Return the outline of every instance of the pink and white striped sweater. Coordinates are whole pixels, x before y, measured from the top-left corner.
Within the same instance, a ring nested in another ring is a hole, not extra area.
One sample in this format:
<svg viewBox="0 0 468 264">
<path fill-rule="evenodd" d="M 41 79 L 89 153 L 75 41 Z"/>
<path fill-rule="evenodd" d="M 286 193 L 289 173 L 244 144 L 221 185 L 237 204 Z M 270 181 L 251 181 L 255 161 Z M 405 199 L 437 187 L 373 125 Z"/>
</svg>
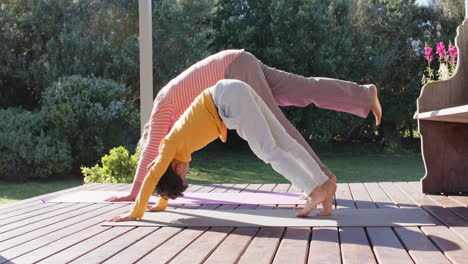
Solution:
<svg viewBox="0 0 468 264">
<path fill-rule="evenodd" d="M 174 124 L 199 94 L 200 94 L 206 89 L 214 85 L 220 80 L 224 79 L 226 69 L 244 50 L 225 50 L 210 56 L 198 62 L 190 67 L 168 83 L 167 85 L 160 90 L 154 102 L 146 145 L 142 150 L 131 193 L 131 197 L 136 197 L 140 190 L 143 181 L 148 172 L 147 166 L 159 155 L 158 151 L 161 140 L 168 134 Z"/>
</svg>

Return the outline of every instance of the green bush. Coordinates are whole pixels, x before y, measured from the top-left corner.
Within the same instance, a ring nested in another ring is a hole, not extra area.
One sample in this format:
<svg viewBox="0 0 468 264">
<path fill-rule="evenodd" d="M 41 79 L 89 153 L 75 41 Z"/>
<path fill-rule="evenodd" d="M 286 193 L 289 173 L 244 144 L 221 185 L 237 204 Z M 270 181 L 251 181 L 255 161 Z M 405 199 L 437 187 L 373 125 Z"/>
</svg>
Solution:
<svg viewBox="0 0 468 264">
<path fill-rule="evenodd" d="M 127 88 L 111 80 L 100 79 L 92 77 L 87 78 L 76 75 L 62 78 L 46 89 L 42 95 L 42 110 L 46 115 L 58 138 L 70 144 L 73 161 L 73 168 L 77 169 L 83 165 L 88 166 L 95 163 L 107 150 L 119 145 L 129 146 L 138 136 L 138 116 L 131 100 L 126 100 Z"/>
<path fill-rule="evenodd" d="M 98 164 L 91 168 L 85 167 L 81 167 L 82 172 L 84 176 L 84 183 L 131 183 L 136 170 L 138 159 L 139 154 L 138 150 L 134 155 L 129 156 L 129 151 L 122 146 L 115 148 L 111 149 L 108 155 L 106 155 L 101 158 L 101 162 L 102 166 Z"/>
<path fill-rule="evenodd" d="M 52 131 L 45 129 L 46 119 L 43 112 L 32 112 L 17 108 L 0 109 L 0 118 L 1 122 L 0 131 L 0 180 L 22 180 L 46 178 L 65 172 L 70 169 L 71 165 L 70 146 L 65 142 L 55 138 Z"/>
</svg>

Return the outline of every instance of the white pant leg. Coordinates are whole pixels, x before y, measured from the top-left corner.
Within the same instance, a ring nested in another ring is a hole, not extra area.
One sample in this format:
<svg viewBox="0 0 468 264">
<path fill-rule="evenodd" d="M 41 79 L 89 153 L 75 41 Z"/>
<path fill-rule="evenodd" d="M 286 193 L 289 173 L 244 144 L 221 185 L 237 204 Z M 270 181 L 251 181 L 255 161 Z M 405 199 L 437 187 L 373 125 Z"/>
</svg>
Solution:
<svg viewBox="0 0 468 264">
<path fill-rule="evenodd" d="M 266 163 L 270 163 L 274 170 L 282 175 L 296 186 L 309 193 L 318 186 L 324 183 L 328 178 L 322 171 L 317 163 L 297 141 L 291 137 L 262 100 L 253 90 L 248 84 L 237 80 L 221 80 L 212 88 L 212 95 L 220 117 L 228 128 L 237 130 L 239 136 L 247 141 L 250 147 L 255 154 Z"/>
</svg>

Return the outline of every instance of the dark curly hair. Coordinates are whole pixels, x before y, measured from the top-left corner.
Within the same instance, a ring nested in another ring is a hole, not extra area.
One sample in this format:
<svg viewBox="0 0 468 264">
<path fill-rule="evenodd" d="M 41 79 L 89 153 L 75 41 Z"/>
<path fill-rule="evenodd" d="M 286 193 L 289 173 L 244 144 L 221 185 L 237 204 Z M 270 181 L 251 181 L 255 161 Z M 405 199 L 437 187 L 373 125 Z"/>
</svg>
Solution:
<svg viewBox="0 0 468 264">
<path fill-rule="evenodd" d="M 184 182 L 178 174 L 173 170 L 171 165 L 169 165 L 168 168 L 159 181 L 154 190 L 154 193 L 159 195 L 167 199 L 175 199 L 179 197 L 183 196 L 183 192 L 188 188 L 188 184 Z"/>
</svg>

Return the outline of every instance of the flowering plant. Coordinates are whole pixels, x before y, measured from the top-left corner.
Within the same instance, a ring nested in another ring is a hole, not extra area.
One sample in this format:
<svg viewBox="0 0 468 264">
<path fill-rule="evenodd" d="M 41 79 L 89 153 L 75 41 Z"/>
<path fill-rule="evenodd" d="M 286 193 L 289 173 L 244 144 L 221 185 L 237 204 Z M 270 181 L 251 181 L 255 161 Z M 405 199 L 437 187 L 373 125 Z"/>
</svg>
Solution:
<svg viewBox="0 0 468 264">
<path fill-rule="evenodd" d="M 426 43 L 424 48 L 425 52 L 424 57 L 427 60 L 428 64 L 422 78 L 422 84 L 424 84 L 435 81 L 446 80 L 455 72 L 457 62 L 458 54 L 457 48 L 450 42 L 447 50 L 443 42 L 439 42 L 436 46 L 436 53 L 438 56 L 439 69 L 436 73 L 432 67 L 431 68 L 431 63 L 435 58 L 433 54 L 433 49 Z"/>
</svg>

